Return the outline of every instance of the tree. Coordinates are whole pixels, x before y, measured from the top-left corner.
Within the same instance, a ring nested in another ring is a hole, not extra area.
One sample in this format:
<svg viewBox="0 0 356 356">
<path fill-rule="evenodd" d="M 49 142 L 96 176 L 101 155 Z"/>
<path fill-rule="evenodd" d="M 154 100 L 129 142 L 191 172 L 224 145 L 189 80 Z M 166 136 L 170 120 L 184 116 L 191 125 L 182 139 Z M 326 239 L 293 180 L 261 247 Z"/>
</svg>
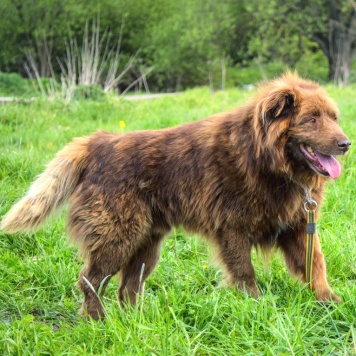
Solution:
<svg viewBox="0 0 356 356">
<path fill-rule="evenodd" d="M 26 54 L 30 54 L 36 62 L 41 76 L 48 76 L 50 73 L 50 60 L 65 54 L 66 43 L 70 38 L 83 37 L 83 34 L 86 22 L 96 17 L 100 14 L 100 7 L 102 0 L 99 4 L 94 0 L 5 0 L 0 1 L 0 12 L 4 15 L 0 24 L 1 49 L 0 52 L 0 70 L 12 71 L 20 69 L 26 60 Z"/>
<path fill-rule="evenodd" d="M 259 49 L 266 58 L 274 54 L 287 57 L 287 61 L 294 60 L 305 50 L 306 39 L 315 43 L 327 58 L 329 71 L 328 79 L 343 85 L 348 83 L 352 62 L 356 55 L 356 2 L 348 0 L 299 0 L 288 2 L 281 0 L 262 0 L 258 2 L 251 2 L 248 6 L 259 26 L 255 33 L 255 39 L 251 40 L 249 47 L 253 51 L 260 45 Z"/>
<path fill-rule="evenodd" d="M 330 0 L 325 0 L 321 1 L 314 1 L 314 6 L 310 8 L 311 14 L 325 19 L 323 26 L 320 31 L 312 30 L 311 26 L 309 32 L 312 40 L 316 42 L 327 58 L 329 65 L 329 80 L 333 80 L 340 84 L 348 84 L 352 61 L 356 55 L 356 3 L 352 1 Z M 300 7 L 303 7 L 305 1 L 300 1 Z"/>
<path fill-rule="evenodd" d="M 214 69 L 224 67 L 225 63 L 229 58 L 229 41 L 233 37 L 236 20 L 230 10 L 230 4 L 234 3 L 234 0 L 219 2 L 212 0 L 186 0 L 176 1 L 164 0 L 167 12 L 159 20 L 152 23 L 142 41 L 143 51 L 146 56 L 147 63 L 154 67 L 154 76 L 159 88 L 164 88 L 170 90 L 178 90 L 197 85 L 207 85 Z"/>
</svg>

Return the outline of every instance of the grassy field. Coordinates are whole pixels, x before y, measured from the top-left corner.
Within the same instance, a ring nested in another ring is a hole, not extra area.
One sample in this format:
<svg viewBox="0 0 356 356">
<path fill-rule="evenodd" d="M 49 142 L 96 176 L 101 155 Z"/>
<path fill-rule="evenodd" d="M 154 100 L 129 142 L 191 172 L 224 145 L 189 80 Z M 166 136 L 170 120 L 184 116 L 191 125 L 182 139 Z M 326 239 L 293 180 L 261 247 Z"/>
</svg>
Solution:
<svg viewBox="0 0 356 356">
<path fill-rule="evenodd" d="M 8 236 L 0 233 L 0 354 L 21 355 L 349 355 L 356 354 L 356 241 L 356 160 L 353 147 L 347 157 L 342 159 L 343 175 L 328 186 L 320 223 L 318 227 L 328 268 L 329 282 L 345 302 L 340 305 L 324 305 L 317 303 L 308 288 L 299 284 L 287 274 L 283 259 L 277 252 L 266 270 L 258 254 L 252 254 L 262 297 L 255 300 L 231 289 L 215 288 L 222 276 L 212 262 L 208 247 L 196 238 L 192 238 L 180 229 L 174 230 L 164 245 L 159 265 L 146 282 L 144 296 L 136 307 L 123 311 L 117 305 L 117 281 L 110 282 L 104 302 L 108 317 L 105 322 L 85 322 L 77 314 L 82 298 L 75 285 L 82 262 L 78 259 L 75 246 L 68 245 L 63 215 L 45 224 L 37 233 Z M 233 90 L 211 94 L 208 89 L 195 89 L 174 97 L 138 102 L 110 99 L 106 102 L 74 101 L 67 105 L 60 102 L 36 101 L 29 103 L 13 103 L 0 106 L 0 215 L 4 214 L 14 202 L 26 192 L 30 183 L 59 149 L 74 137 L 88 134 L 99 128 L 119 132 L 141 129 L 153 129 L 171 126 L 205 117 L 209 114 L 227 110 L 246 101 L 254 93 L 238 90 Z M 341 125 L 356 147 L 356 88 L 327 87 L 328 92 L 338 103 L 341 110 Z"/>
</svg>

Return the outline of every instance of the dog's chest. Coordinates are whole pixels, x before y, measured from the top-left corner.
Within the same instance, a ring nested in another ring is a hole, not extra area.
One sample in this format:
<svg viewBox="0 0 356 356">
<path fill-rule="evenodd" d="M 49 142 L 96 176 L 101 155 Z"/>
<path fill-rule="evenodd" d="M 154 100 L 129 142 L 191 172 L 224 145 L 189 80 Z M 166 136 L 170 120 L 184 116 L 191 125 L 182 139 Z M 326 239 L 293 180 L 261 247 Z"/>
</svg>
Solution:
<svg viewBox="0 0 356 356">
<path fill-rule="evenodd" d="M 304 202 L 302 194 L 294 190 L 277 191 L 277 193 L 272 190 L 264 194 L 249 195 L 245 201 L 241 198 L 241 206 L 238 212 L 236 218 L 239 229 L 244 230 L 248 235 L 257 237 L 272 236 L 277 235 L 279 231 L 283 230 L 301 219 L 303 215 L 303 202 Z"/>
</svg>

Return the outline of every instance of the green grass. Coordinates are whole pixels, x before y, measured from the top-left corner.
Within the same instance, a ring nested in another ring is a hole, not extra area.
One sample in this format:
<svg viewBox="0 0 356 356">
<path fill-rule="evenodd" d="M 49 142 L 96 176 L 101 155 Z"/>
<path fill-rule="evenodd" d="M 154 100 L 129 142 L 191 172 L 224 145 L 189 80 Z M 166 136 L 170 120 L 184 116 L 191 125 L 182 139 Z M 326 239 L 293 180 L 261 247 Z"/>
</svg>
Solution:
<svg viewBox="0 0 356 356">
<path fill-rule="evenodd" d="M 111 281 L 103 302 L 108 315 L 105 322 L 86 322 L 76 315 L 82 298 L 75 285 L 82 262 L 77 258 L 76 247 L 68 244 L 65 230 L 64 215 L 47 223 L 35 234 L 0 235 L 0 353 L 14 355 L 345 355 L 356 354 L 355 312 L 356 308 L 356 245 L 355 241 L 356 219 L 356 161 L 354 146 L 348 156 L 342 159 L 343 171 L 341 178 L 328 185 L 319 228 L 328 269 L 329 280 L 334 289 L 344 300 L 343 304 L 326 306 L 316 302 L 313 294 L 287 274 L 283 259 L 276 253 L 266 271 L 258 254 L 252 254 L 262 297 L 255 300 L 231 289 L 215 288 L 222 276 L 219 270 L 212 262 L 208 248 L 203 242 L 189 236 L 180 229 L 174 230 L 164 245 L 159 265 L 146 282 L 144 295 L 136 307 L 124 311 L 118 308 L 116 294 L 118 285 L 116 281 Z M 212 94 L 205 88 L 188 91 L 178 96 L 143 102 L 133 102 L 111 99 L 107 102 L 74 101 L 67 105 L 60 102 L 36 101 L 29 103 L 13 103 L 0 106 L 0 215 L 4 214 L 14 202 L 26 192 L 30 184 L 56 152 L 74 137 L 88 134 L 99 128 L 119 132 L 167 127 L 202 118 L 210 114 L 227 110 L 246 101 L 253 93 L 233 90 Z M 326 88 L 341 108 L 341 125 L 352 140 L 356 143 L 356 88 L 339 89 L 331 86 Z M 125 128 L 120 127 L 120 121 L 127 123 Z"/>
</svg>

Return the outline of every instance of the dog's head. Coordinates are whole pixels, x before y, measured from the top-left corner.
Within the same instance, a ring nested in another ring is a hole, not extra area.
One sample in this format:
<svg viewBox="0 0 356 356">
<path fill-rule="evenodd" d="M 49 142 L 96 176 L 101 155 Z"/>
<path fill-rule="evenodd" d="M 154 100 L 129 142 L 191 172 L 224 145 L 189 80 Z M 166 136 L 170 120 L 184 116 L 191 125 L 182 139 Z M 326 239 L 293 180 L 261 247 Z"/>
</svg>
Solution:
<svg viewBox="0 0 356 356">
<path fill-rule="evenodd" d="M 260 151 L 266 148 L 276 156 L 275 162 L 283 162 L 283 169 L 290 171 L 300 167 L 312 174 L 316 174 L 326 177 L 337 178 L 341 172 L 340 164 L 334 156 L 347 154 L 351 143 L 338 124 L 338 110 L 336 105 L 322 88 L 315 83 L 300 79 L 297 75 L 289 73 L 273 82 L 262 90 L 257 102 L 255 120 L 255 129 L 258 134 L 257 138 L 260 143 Z"/>
</svg>

